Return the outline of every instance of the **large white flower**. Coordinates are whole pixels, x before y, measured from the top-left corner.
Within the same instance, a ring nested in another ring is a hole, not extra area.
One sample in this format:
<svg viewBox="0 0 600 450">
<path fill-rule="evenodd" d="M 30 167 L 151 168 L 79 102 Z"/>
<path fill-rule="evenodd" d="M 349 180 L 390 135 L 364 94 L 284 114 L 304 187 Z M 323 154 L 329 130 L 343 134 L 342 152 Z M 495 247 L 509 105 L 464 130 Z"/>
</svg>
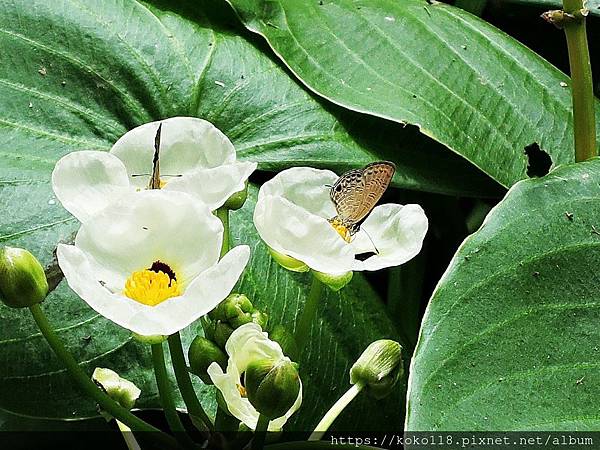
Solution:
<svg viewBox="0 0 600 450">
<path fill-rule="evenodd" d="M 223 226 L 207 207 L 192 196 L 181 192 L 157 190 L 149 190 L 125 195 L 105 208 L 90 220 L 83 223 L 77 234 L 74 245 L 59 244 L 57 251 L 58 262 L 70 287 L 97 312 L 121 326 L 143 336 L 170 335 L 182 329 L 213 309 L 229 294 L 249 260 L 249 246 L 234 247 L 219 261 L 219 257 L 223 234 Z"/>
<path fill-rule="evenodd" d="M 336 210 L 329 196 L 330 188 L 339 177 L 333 171 L 302 167 L 284 170 L 263 185 L 260 189 L 254 215 L 254 223 L 261 237 L 271 249 L 301 261 L 314 270 L 329 274 L 339 274 L 350 271 L 376 270 L 405 263 L 419 253 L 428 227 L 428 221 L 422 208 L 418 205 L 383 204 L 376 207 L 361 225 L 360 230 L 348 243 L 328 220 L 336 216 Z M 363 260 L 356 255 L 372 255 Z"/>
<path fill-rule="evenodd" d="M 201 119 L 189 117 L 176 117 L 160 121 L 148 123 L 131 130 L 119 139 L 108 153 L 97 151 L 79 151 L 68 154 L 58 161 L 52 175 L 52 183 L 55 194 L 64 207 L 82 222 L 125 194 L 147 188 L 153 167 L 154 141 L 158 127 L 162 123 L 159 158 L 162 189 L 186 192 L 199 198 L 213 210 L 223 205 L 230 196 L 244 188 L 246 180 L 257 167 L 257 163 L 236 161 L 236 153 L 232 144 L 226 136 L 209 122 Z"/>
<path fill-rule="evenodd" d="M 262 331 L 260 326 L 254 323 L 248 323 L 234 330 L 227 342 L 225 348 L 229 358 L 225 374 L 217 363 L 212 363 L 207 371 L 214 384 L 222 394 L 230 413 L 251 429 L 256 429 L 259 413 L 245 396 L 241 378 L 251 362 L 261 359 L 270 359 L 276 364 L 283 360 L 290 361 L 284 354 L 279 344 L 269 339 L 267 333 Z M 279 431 L 293 414 L 300 408 L 302 401 L 302 386 L 300 386 L 298 397 L 290 409 L 281 417 L 270 421 L 268 431 Z"/>
</svg>

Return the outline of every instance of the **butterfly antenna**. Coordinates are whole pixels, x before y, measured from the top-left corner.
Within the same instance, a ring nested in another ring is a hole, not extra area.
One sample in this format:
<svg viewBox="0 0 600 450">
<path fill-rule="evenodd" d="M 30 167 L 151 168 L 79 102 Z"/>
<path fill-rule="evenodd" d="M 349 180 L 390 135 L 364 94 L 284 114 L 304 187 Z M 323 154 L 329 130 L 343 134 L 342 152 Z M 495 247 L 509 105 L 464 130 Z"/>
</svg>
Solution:
<svg viewBox="0 0 600 450">
<path fill-rule="evenodd" d="M 159 155 L 161 138 L 162 122 L 158 128 L 155 136 L 154 145 L 153 166 L 152 175 L 149 182 L 148 189 L 160 189 L 160 178 Z"/>
<path fill-rule="evenodd" d="M 368 237 L 375 250 L 375 254 L 378 255 L 379 255 L 379 251 L 377 247 L 372 239 L 370 235 L 365 228 L 362 228 L 362 229 Z"/>
</svg>

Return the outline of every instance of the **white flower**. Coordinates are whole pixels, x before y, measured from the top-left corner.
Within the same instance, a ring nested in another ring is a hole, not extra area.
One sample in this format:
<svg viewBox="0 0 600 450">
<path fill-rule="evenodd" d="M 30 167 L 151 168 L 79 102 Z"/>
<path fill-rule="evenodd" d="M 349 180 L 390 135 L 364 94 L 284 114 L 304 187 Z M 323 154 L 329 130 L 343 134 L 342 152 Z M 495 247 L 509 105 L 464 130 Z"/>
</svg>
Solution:
<svg viewBox="0 0 600 450">
<path fill-rule="evenodd" d="M 338 274 L 350 271 L 377 270 L 387 267 L 400 265 L 410 260 L 420 252 L 428 227 L 428 221 L 422 208 L 418 205 L 383 204 L 375 207 L 362 224 L 359 231 L 348 244 L 328 220 L 336 216 L 336 210 L 329 196 L 330 187 L 339 179 L 335 172 L 304 167 L 298 167 L 284 170 L 263 185 L 260 189 L 254 215 L 254 223 L 261 237 L 269 247 L 278 252 L 304 262 L 310 268 L 323 273 Z M 373 254 L 363 261 L 355 257 L 367 253 Z"/>
<path fill-rule="evenodd" d="M 82 222 L 86 220 L 115 200 L 130 192 L 144 190 L 148 185 L 153 166 L 154 141 L 158 127 L 162 123 L 159 158 L 160 162 L 161 187 L 166 190 L 181 191 L 196 196 L 213 210 L 223 205 L 230 196 L 244 188 L 246 180 L 257 167 L 257 163 L 236 161 L 235 149 L 227 137 L 209 122 L 201 119 L 189 117 L 177 117 L 155 122 L 148 123 L 131 130 L 119 139 L 108 153 L 97 151 L 79 151 L 68 154 L 58 161 L 52 175 L 52 183 L 55 194 L 64 207 Z"/>
<path fill-rule="evenodd" d="M 59 244 L 57 251 L 58 262 L 70 287 L 96 311 L 117 324 L 143 336 L 170 335 L 184 328 L 213 309 L 228 295 L 240 276 L 249 259 L 249 247 L 244 245 L 233 248 L 219 261 L 220 250 L 223 237 L 223 225 L 206 206 L 190 195 L 177 191 L 149 190 L 125 195 L 109 205 L 90 220 L 83 223 L 77 234 L 74 245 Z"/>
<path fill-rule="evenodd" d="M 227 342 L 225 348 L 229 358 L 225 374 L 217 363 L 212 363 L 208 369 L 208 373 L 215 386 L 219 389 L 224 398 L 230 413 L 254 431 L 257 424 L 259 413 L 245 396 L 241 377 L 250 363 L 260 359 L 272 359 L 275 364 L 283 360 L 289 361 L 278 343 L 270 340 L 267 333 L 262 331 L 256 323 L 248 323 L 234 330 Z M 279 431 L 287 421 L 299 408 L 302 402 L 302 385 L 296 401 L 284 416 L 270 421 L 268 431 Z"/>
</svg>

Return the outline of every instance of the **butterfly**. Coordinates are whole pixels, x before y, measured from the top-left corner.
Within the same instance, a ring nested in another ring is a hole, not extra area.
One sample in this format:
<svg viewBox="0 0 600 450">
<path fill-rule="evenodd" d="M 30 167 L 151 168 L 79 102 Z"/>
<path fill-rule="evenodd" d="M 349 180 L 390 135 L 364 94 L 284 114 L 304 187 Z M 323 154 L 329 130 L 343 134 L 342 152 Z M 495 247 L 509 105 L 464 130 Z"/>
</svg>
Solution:
<svg viewBox="0 0 600 450">
<path fill-rule="evenodd" d="M 354 234 L 358 232 L 361 224 L 366 218 L 385 192 L 395 172 L 395 164 L 388 161 L 377 161 L 369 164 L 361 169 L 354 169 L 343 174 L 330 189 L 330 197 L 335 207 L 337 215 L 328 220 L 346 242 L 350 242 Z"/>
</svg>

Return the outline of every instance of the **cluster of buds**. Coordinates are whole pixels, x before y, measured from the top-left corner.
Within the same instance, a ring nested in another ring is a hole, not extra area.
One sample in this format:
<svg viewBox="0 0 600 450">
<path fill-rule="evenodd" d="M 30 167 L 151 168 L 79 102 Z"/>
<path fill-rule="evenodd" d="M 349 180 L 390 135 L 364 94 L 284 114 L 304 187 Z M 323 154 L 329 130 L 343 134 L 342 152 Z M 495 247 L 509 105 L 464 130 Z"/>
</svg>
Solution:
<svg viewBox="0 0 600 450">
<path fill-rule="evenodd" d="M 242 294 L 232 293 L 212 311 L 201 319 L 204 336 L 197 336 L 191 344 L 188 353 L 191 372 L 200 377 L 205 384 L 213 384 L 207 372 L 208 368 L 214 361 L 225 370 L 227 363 L 227 356 L 225 352 L 225 345 L 234 330 L 248 323 L 255 323 L 265 330 L 268 322 L 268 315 L 254 307 L 248 297 Z"/>
</svg>

